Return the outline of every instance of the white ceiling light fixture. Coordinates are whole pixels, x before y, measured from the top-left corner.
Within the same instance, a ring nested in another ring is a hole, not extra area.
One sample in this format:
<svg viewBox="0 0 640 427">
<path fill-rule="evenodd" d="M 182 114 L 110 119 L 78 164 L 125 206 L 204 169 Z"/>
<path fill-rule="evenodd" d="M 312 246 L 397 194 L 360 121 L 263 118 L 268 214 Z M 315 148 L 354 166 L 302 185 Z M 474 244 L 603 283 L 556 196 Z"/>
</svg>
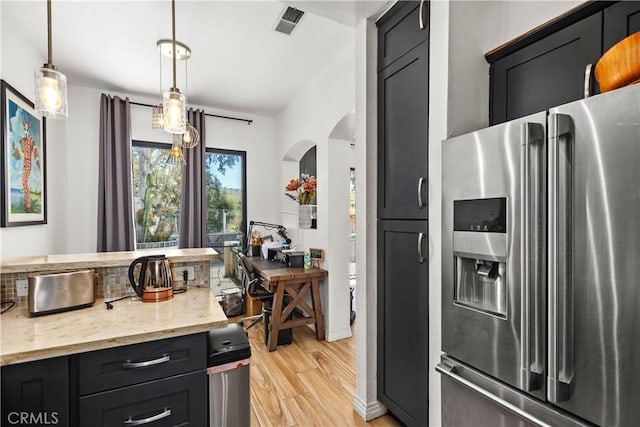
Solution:
<svg viewBox="0 0 640 427">
<path fill-rule="evenodd" d="M 47 0 L 47 21 L 48 53 L 47 62 L 42 67 L 35 70 L 35 110 L 39 113 L 46 117 L 56 119 L 66 119 L 68 116 L 67 81 L 66 76 L 62 73 L 58 71 L 53 63 L 52 44 L 51 5 L 51 0 Z"/>
<path fill-rule="evenodd" d="M 176 83 L 176 61 L 177 59 L 175 29 L 175 0 L 172 0 L 172 67 L 173 83 L 171 88 L 163 94 L 163 122 L 165 131 L 172 134 L 184 134 L 186 127 L 186 98 L 178 89 Z"/>
</svg>

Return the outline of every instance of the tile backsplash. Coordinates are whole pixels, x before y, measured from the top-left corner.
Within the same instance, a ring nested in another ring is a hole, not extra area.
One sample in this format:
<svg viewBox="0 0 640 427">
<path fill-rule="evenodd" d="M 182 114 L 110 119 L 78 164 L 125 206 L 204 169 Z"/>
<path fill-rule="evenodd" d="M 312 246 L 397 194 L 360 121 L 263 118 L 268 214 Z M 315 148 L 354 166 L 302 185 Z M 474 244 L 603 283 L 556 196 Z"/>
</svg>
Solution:
<svg viewBox="0 0 640 427">
<path fill-rule="evenodd" d="M 133 295 L 134 291 L 130 285 L 128 275 L 128 266 L 122 266 L 120 267 L 101 267 L 93 268 L 96 273 L 95 291 L 96 299 L 114 299 L 129 295 Z M 16 306 L 23 306 L 27 305 L 27 297 L 17 297 L 16 282 L 20 280 L 28 280 L 29 275 L 34 275 L 39 273 L 0 273 L 0 297 L 2 301 L 15 301 Z M 194 268 L 194 277 L 188 280 L 188 286 L 209 287 L 210 283 L 210 265 L 209 261 L 204 261 L 200 262 L 171 263 L 172 269 L 180 271 L 180 269 L 188 266 Z M 181 288 L 185 285 L 181 280 L 174 282 L 174 288 Z M 61 270 L 56 272 L 75 271 L 73 270 Z M 55 272 L 45 272 L 42 274 L 50 274 Z"/>
</svg>

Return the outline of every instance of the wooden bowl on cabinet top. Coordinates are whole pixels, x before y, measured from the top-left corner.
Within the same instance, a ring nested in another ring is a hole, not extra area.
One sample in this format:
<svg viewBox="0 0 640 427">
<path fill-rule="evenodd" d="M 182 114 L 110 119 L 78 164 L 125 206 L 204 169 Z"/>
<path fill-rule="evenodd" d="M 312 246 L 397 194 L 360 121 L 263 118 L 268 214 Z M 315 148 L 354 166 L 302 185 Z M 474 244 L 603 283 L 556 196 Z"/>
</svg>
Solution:
<svg viewBox="0 0 640 427">
<path fill-rule="evenodd" d="M 605 92 L 636 83 L 640 82 L 640 32 L 636 32 L 621 41 L 605 52 L 595 67 L 595 76 L 599 83 L 601 92 Z"/>
</svg>

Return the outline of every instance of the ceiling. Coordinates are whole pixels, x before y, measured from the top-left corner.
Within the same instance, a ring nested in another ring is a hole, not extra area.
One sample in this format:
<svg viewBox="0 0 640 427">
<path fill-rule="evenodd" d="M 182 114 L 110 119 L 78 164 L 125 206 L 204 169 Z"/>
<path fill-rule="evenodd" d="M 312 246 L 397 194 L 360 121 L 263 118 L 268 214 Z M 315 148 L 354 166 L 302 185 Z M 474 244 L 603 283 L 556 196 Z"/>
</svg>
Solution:
<svg viewBox="0 0 640 427">
<path fill-rule="evenodd" d="M 198 1 L 176 0 L 176 39 L 190 46 L 192 55 L 187 64 L 187 85 L 185 79 L 184 63 L 178 63 L 177 85 L 186 95 L 189 104 L 207 106 L 241 112 L 274 115 L 283 108 L 300 88 L 353 40 L 357 23 L 369 16 L 377 17 L 392 1 L 291 1 L 287 3 L 307 12 L 290 37 L 272 30 L 287 4 L 276 1 Z M 104 0 L 65 1 L 54 0 L 52 4 L 53 62 L 67 76 L 69 83 L 121 93 L 157 97 L 160 102 L 160 74 L 162 70 L 162 90 L 167 90 L 170 83 L 171 60 L 160 60 L 155 44 L 161 38 L 171 38 L 171 4 L 169 0 L 126 1 Z M 9 43 L 14 36 L 41 53 L 42 63 L 46 62 L 46 1 L 0 0 L 4 43 Z"/>
</svg>

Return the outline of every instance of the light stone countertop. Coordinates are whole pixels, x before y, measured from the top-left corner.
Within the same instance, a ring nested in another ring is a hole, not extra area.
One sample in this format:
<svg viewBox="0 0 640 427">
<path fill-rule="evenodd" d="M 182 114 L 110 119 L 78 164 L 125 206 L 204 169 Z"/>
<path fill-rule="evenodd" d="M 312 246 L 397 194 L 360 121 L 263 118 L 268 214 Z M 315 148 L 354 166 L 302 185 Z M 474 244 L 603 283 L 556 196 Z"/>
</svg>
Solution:
<svg viewBox="0 0 640 427">
<path fill-rule="evenodd" d="M 112 310 L 107 310 L 103 300 L 97 300 L 92 307 L 54 314 L 35 317 L 29 316 L 27 307 L 20 308 L 16 307 L 0 316 L 0 366 L 84 352 L 203 332 L 226 326 L 227 318 L 211 290 L 203 288 L 191 288 L 185 293 L 177 294 L 170 300 L 157 303 L 143 303 L 136 297 L 114 302 Z"/>
<path fill-rule="evenodd" d="M 164 248 L 133 251 L 73 254 L 44 255 L 13 258 L 5 258 L 0 260 L 0 273 L 15 273 L 51 271 L 69 269 L 128 266 L 135 259 L 142 256 L 163 254 L 173 262 L 180 262 L 184 263 L 191 262 L 210 261 L 221 257 L 219 253 L 211 248 L 196 248 L 186 249 Z"/>
</svg>

